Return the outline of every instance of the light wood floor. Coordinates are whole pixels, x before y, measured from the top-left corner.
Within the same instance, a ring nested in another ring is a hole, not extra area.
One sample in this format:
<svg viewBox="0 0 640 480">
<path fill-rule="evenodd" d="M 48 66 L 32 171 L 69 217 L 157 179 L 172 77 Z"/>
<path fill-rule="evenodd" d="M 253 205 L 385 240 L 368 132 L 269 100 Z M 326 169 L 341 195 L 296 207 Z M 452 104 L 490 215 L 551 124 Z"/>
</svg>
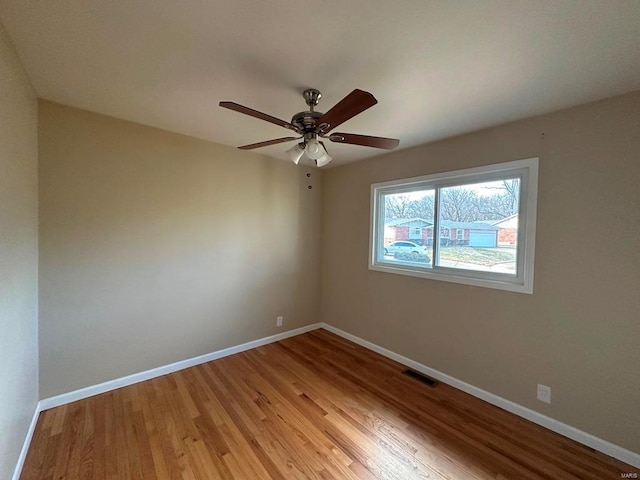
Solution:
<svg viewBox="0 0 640 480">
<path fill-rule="evenodd" d="M 328 332 L 320 330 L 43 412 L 40 416 L 21 479 L 289 479 L 574 479 L 620 479 L 622 473 L 639 471 L 441 383 L 432 389 L 402 374 L 402 366 Z"/>
</svg>

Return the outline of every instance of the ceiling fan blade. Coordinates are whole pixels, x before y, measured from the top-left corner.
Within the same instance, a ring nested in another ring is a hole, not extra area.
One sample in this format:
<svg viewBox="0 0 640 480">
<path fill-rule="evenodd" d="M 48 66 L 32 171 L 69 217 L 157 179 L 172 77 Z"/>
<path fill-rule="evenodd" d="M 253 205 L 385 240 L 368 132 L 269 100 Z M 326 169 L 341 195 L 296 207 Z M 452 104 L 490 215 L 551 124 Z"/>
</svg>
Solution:
<svg viewBox="0 0 640 480">
<path fill-rule="evenodd" d="M 399 140 L 390 138 L 363 135 L 346 133 L 334 133 L 329 136 L 329 138 L 332 142 L 359 145 L 390 150 L 399 146 Z"/>
<path fill-rule="evenodd" d="M 378 102 L 371 93 L 355 89 L 315 122 L 321 132 L 327 132 L 376 104 Z"/>
<path fill-rule="evenodd" d="M 233 102 L 225 101 L 219 102 L 219 106 L 241 113 L 287 128 L 292 130 L 297 131 L 297 128 L 290 123 L 285 121 L 242 105 Z"/>
<path fill-rule="evenodd" d="M 242 146 L 237 148 L 244 150 L 249 150 L 268 146 L 286 142 L 290 141 L 297 140 L 302 137 L 285 137 L 261 142 Z"/>
</svg>

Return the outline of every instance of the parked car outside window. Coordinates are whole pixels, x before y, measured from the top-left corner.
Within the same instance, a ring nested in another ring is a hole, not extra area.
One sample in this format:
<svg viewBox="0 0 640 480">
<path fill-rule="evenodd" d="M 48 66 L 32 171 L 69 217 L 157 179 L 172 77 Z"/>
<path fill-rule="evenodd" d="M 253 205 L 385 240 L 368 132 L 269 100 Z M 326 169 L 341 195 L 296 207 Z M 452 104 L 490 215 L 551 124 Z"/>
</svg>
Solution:
<svg viewBox="0 0 640 480">
<path fill-rule="evenodd" d="M 401 253 L 418 254 L 427 254 L 427 247 L 419 245 L 415 243 L 407 241 L 396 241 L 389 244 L 384 247 L 384 253 L 385 255 Z"/>
</svg>

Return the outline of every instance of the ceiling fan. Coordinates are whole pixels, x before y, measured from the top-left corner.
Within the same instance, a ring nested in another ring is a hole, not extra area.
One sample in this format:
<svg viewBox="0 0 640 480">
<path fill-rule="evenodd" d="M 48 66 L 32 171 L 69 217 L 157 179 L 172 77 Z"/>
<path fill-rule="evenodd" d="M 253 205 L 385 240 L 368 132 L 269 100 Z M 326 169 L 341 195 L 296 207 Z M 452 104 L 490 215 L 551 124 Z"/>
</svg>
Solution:
<svg viewBox="0 0 640 480">
<path fill-rule="evenodd" d="M 297 165 L 303 155 L 314 161 L 319 168 L 327 164 L 333 159 L 329 155 L 323 142 L 318 138 L 327 139 L 333 142 L 365 146 L 390 150 L 395 148 L 400 144 L 398 139 L 347 133 L 328 133 L 333 129 L 377 103 L 376 99 L 371 93 L 356 89 L 349 94 L 325 113 L 314 111 L 322 95 L 317 89 L 307 89 L 302 93 L 309 110 L 297 113 L 288 122 L 239 104 L 227 101 L 220 101 L 219 106 L 275 124 L 296 132 L 300 137 L 285 137 L 237 147 L 243 150 L 249 150 L 301 139 L 303 140 L 287 151 L 291 160 Z"/>
</svg>

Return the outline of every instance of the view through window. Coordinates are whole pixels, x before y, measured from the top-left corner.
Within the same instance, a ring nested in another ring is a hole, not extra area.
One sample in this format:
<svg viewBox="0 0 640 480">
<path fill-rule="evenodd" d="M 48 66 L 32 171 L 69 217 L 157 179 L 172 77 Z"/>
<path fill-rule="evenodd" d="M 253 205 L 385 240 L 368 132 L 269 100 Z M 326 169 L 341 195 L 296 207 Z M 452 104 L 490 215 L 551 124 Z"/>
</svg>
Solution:
<svg viewBox="0 0 640 480">
<path fill-rule="evenodd" d="M 535 195 L 533 204 L 525 195 L 531 190 L 530 180 L 537 180 L 537 160 L 522 165 L 523 161 L 511 162 L 513 169 L 499 163 L 494 173 L 490 165 L 473 175 L 452 172 L 440 175 L 374 185 L 376 227 L 373 236 L 375 248 L 372 252 L 374 266 L 388 265 L 395 274 L 398 269 L 408 269 L 413 272 L 453 274 L 465 277 L 485 278 L 524 284 L 525 250 L 520 244 L 522 233 L 522 217 L 535 208 Z M 535 175 L 530 175 L 530 170 L 535 166 Z"/>
</svg>

